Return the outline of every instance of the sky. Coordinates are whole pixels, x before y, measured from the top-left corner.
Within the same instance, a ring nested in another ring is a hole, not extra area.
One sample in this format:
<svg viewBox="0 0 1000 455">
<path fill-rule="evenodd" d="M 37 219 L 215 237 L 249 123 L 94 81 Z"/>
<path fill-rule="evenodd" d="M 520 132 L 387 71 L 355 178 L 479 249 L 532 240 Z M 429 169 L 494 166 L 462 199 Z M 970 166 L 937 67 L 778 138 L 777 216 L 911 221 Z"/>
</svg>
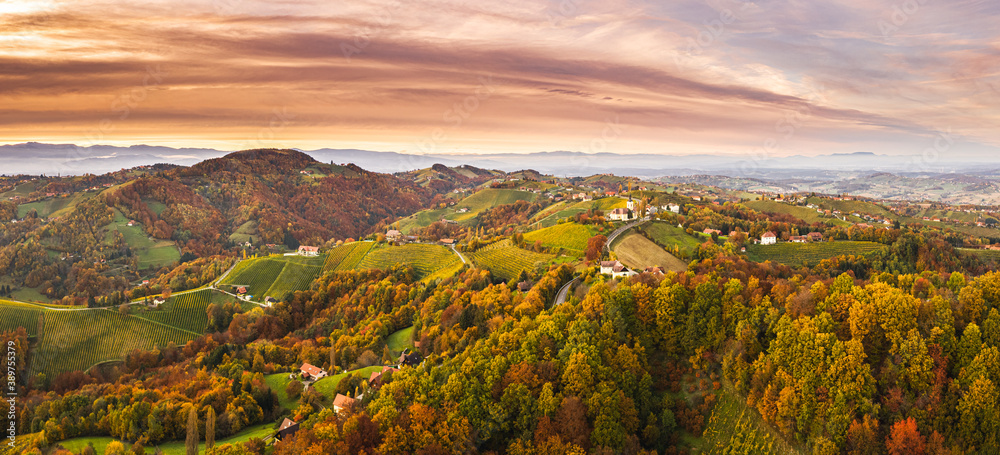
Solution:
<svg viewBox="0 0 1000 455">
<path fill-rule="evenodd" d="M 0 145 L 27 142 L 124 145 L 141 144 L 235 150 L 264 147 L 345 148 L 413 153 L 473 153 L 558 151 L 679 154 L 703 153 L 771 157 L 861 152 L 990 158 L 1000 151 L 1000 1 L 991 0 L 690 1 L 582 0 L 536 1 L 498 0 L 352 1 L 348 2 L 269 0 L 164 1 L 0 0 Z"/>
</svg>

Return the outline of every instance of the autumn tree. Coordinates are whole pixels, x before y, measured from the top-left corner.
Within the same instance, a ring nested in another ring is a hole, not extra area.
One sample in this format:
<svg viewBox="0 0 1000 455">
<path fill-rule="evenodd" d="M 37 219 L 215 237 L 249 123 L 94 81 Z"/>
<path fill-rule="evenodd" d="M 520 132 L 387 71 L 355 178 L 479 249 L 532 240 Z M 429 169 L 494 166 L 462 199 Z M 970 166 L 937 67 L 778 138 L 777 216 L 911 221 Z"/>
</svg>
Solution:
<svg viewBox="0 0 1000 455">
<path fill-rule="evenodd" d="M 587 243 L 587 247 L 585 252 L 587 261 L 594 261 L 598 259 L 602 256 L 604 247 L 607 241 L 607 237 L 599 234 L 590 238 Z"/>
<path fill-rule="evenodd" d="M 199 438 L 198 421 L 198 416 L 195 408 L 192 404 L 188 413 L 185 447 L 187 455 L 198 455 Z"/>
<path fill-rule="evenodd" d="M 206 448 L 210 449 L 214 446 L 215 438 L 215 431 L 216 415 L 215 411 L 213 407 L 209 406 L 206 417 L 205 428 L 205 434 Z"/>
<path fill-rule="evenodd" d="M 893 425 L 886 442 L 889 455 L 924 455 L 925 451 L 925 439 L 918 431 L 916 422 L 912 417 L 897 422 Z"/>
</svg>

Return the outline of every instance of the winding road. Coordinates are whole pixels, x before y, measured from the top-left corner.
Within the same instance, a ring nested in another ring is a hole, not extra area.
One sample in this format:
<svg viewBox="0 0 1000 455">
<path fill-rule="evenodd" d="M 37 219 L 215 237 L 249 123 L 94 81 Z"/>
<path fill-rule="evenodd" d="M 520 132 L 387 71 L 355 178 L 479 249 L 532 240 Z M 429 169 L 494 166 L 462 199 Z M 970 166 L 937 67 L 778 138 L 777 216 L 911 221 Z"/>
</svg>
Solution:
<svg viewBox="0 0 1000 455">
<path fill-rule="evenodd" d="M 568 294 L 570 290 L 575 284 L 579 282 L 579 277 L 577 277 L 572 280 L 564 285 L 560 289 L 553 304 L 555 306 L 565 303 L 568 297 Z"/>
</svg>

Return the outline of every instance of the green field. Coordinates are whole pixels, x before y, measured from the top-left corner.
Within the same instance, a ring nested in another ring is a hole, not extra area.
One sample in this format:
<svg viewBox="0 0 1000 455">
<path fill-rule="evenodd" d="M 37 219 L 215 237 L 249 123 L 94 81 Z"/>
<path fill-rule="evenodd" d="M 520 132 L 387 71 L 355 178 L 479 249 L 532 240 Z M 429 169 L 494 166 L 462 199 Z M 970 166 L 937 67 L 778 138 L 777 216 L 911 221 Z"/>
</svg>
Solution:
<svg viewBox="0 0 1000 455">
<path fill-rule="evenodd" d="M 898 216 L 881 206 L 870 202 L 850 200 L 837 200 L 825 198 L 811 197 L 806 200 L 810 203 L 817 205 L 824 209 L 835 210 L 842 212 L 842 214 L 850 214 L 856 212 L 860 214 L 879 215 L 894 220 L 898 218 Z"/>
<path fill-rule="evenodd" d="M 39 319 L 45 310 L 43 308 L 28 304 L 3 300 L 0 300 L 0 332 L 4 332 L 10 330 L 15 330 L 19 327 L 24 327 L 29 336 L 38 336 Z"/>
<path fill-rule="evenodd" d="M 316 391 L 321 393 L 332 401 L 336 395 L 335 391 L 338 384 L 342 380 L 350 375 L 360 375 L 366 382 L 373 372 L 381 371 L 382 366 L 376 365 L 355 370 L 323 378 L 313 384 Z"/>
<path fill-rule="evenodd" d="M 76 193 L 66 197 L 53 197 L 43 200 L 25 204 L 18 205 L 18 217 L 23 218 L 30 210 L 34 209 L 40 217 L 46 218 L 62 216 L 68 214 L 79 204 L 96 196 L 98 192 L 85 191 Z"/>
<path fill-rule="evenodd" d="M 258 227 L 257 221 L 250 220 L 244 223 L 234 232 L 229 236 L 229 240 L 236 243 L 243 243 L 249 241 L 254 244 L 259 240 Z"/>
<path fill-rule="evenodd" d="M 509 189 L 484 189 L 460 201 L 454 206 L 456 210 L 463 208 L 467 208 L 469 212 L 463 213 L 456 213 L 448 218 L 457 221 L 470 220 L 480 213 L 491 208 L 502 205 L 511 204 L 522 200 L 530 202 L 534 202 L 537 198 L 537 194 L 532 192 Z"/>
<path fill-rule="evenodd" d="M 290 380 L 288 377 L 290 373 L 278 373 L 267 375 L 264 378 L 266 383 L 278 396 L 280 406 L 286 409 L 293 410 L 298 406 L 299 399 L 290 399 L 286 392 L 286 388 Z"/>
<path fill-rule="evenodd" d="M 449 248 L 443 246 L 430 244 L 408 244 L 400 246 L 381 245 L 371 250 L 357 266 L 358 269 L 387 269 L 398 263 L 410 265 L 414 268 L 419 278 L 427 278 L 442 270 L 451 270 L 461 266 L 461 262 L 457 255 Z"/>
<path fill-rule="evenodd" d="M 219 283 L 219 287 L 227 287 L 237 285 L 247 286 L 249 294 L 254 296 L 255 300 L 261 300 L 268 296 L 280 299 L 284 297 L 287 292 L 298 290 L 306 290 L 322 269 L 324 258 L 320 257 L 280 256 L 268 256 L 268 257 L 248 259 L 239 263 L 226 278 Z"/>
<path fill-rule="evenodd" d="M 745 203 L 746 206 L 758 212 L 769 213 L 787 214 L 811 224 L 818 222 L 824 222 L 835 219 L 820 214 L 816 210 L 801 206 L 797 206 L 781 202 L 777 202 L 772 200 L 763 200 L 759 201 L 750 201 Z"/>
<path fill-rule="evenodd" d="M 347 243 L 332 249 L 328 252 L 327 259 L 322 270 L 325 272 L 349 270 L 354 269 L 371 250 L 375 246 L 374 242 L 365 241 L 357 242 Z"/>
<path fill-rule="evenodd" d="M 687 264 L 667 252 L 661 247 L 640 234 L 631 233 L 618 238 L 613 247 L 613 251 L 621 262 L 639 272 L 648 267 L 662 267 L 667 270 L 680 272 L 687 270 Z"/>
<path fill-rule="evenodd" d="M 150 350 L 155 346 L 163 347 L 172 341 L 179 346 L 195 338 L 196 334 L 141 318 L 120 314 L 116 311 L 101 309 L 76 311 L 45 311 L 44 316 L 44 327 L 40 342 L 36 349 L 31 367 L 31 375 L 43 372 L 52 379 L 62 371 L 85 370 L 98 363 L 123 359 L 127 353 L 134 349 Z"/>
<path fill-rule="evenodd" d="M 121 233 L 127 243 L 139 260 L 139 268 L 160 267 L 172 264 L 180 259 L 180 253 L 175 243 L 169 240 L 152 239 L 140 224 L 128 226 L 128 219 L 115 209 L 115 219 L 109 227 Z"/>
<path fill-rule="evenodd" d="M 500 205 L 512 204 L 521 200 L 532 202 L 536 200 L 538 195 L 532 192 L 512 189 L 497 189 L 488 188 L 479 191 L 459 201 L 452 207 L 424 210 L 398 221 L 398 229 L 402 232 L 408 234 L 414 229 L 427 226 L 443 218 L 460 222 L 468 222 L 472 220 L 481 212 Z M 459 209 L 469 209 L 464 213 L 459 213 Z"/>
<path fill-rule="evenodd" d="M 750 259 L 757 262 L 771 261 L 793 266 L 806 265 L 814 265 L 823 260 L 843 255 L 863 255 L 879 249 L 884 246 L 874 242 L 852 241 L 840 241 L 836 242 L 796 243 L 780 243 L 773 245 L 752 245 L 747 247 L 747 254 Z"/>
<path fill-rule="evenodd" d="M 389 335 L 386 340 L 386 343 L 391 355 L 395 357 L 402 353 L 405 349 L 414 347 L 414 334 L 415 328 L 413 326 L 397 331 Z"/>
<path fill-rule="evenodd" d="M 658 244 L 669 248 L 676 247 L 677 251 L 688 257 L 693 257 L 699 246 L 705 239 L 696 238 L 686 233 L 685 230 L 664 222 L 651 222 L 636 228 L 645 233 Z"/>
<path fill-rule="evenodd" d="M 570 250 L 575 253 L 582 253 L 586 248 L 588 240 L 595 234 L 593 228 L 575 223 L 562 223 L 551 227 L 541 229 L 524 234 L 524 238 L 526 242 L 533 243 L 540 240 L 544 246 L 554 248 L 562 248 L 566 250 Z"/>
<path fill-rule="evenodd" d="M 533 223 L 533 227 L 550 227 L 556 225 L 558 220 L 575 216 L 579 213 L 583 213 L 592 210 L 608 211 L 617 208 L 622 208 L 626 206 L 626 200 L 618 197 L 607 197 L 591 201 L 566 201 L 555 204 L 547 208 L 536 216 Z"/>
<path fill-rule="evenodd" d="M 532 271 L 538 266 L 554 259 L 554 255 L 533 252 L 514 246 L 510 239 L 505 239 L 483 247 L 472 253 L 465 254 L 477 266 L 491 271 L 495 276 L 508 280 L 516 278 L 522 270 Z"/>
<path fill-rule="evenodd" d="M 274 423 L 266 423 L 249 427 L 228 438 L 215 440 L 215 445 L 242 443 L 254 438 L 263 439 L 276 432 Z M 62 447 L 75 453 L 82 451 L 88 443 L 92 443 L 98 454 L 104 453 L 105 446 L 116 439 L 109 437 L 80 437 L 57 442 Z M 153 453 L 158 447 L 164 455 L 186 455 L 185 441 L 170 441 L 157 445 L 144 447 L 146 453 Z M 199 446 L 199 455 L 205 452 L 205 444 L 202 439 Z M 131 448 L 131 443 L 123 442 L 127 450 Z"/>
<path fill-rule="evenodd" d="M 157 309 L 137 309 L 136 316 L 195 333 L 204 333 L 208 324 L 207 309 L 210 303 L 223 303 L 229 301 L 237 301 L 232 297 L 209 289 L 205 289 L 200 291 L 188 293 L 178 296 L 172 297 Z M 246 302 L 242 302 L 244 309 L 253 308 L 253 304 Z"/>
</svg>

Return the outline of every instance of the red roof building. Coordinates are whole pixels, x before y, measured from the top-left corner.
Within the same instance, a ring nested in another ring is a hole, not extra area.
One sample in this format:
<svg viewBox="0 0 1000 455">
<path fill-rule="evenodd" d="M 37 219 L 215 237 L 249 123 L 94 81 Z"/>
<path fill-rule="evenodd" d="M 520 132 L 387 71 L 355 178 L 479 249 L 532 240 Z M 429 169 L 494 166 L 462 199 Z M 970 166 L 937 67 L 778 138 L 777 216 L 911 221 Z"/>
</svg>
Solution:
<svg viewBox="0 0 1000 455">
<path fill-rule="evenodd" d="M 301 373 L 308 378 L 315 379 L 319 379 L 328 375 L 323 369 L 305 362 L 300 368 Z"/>
</svg>

